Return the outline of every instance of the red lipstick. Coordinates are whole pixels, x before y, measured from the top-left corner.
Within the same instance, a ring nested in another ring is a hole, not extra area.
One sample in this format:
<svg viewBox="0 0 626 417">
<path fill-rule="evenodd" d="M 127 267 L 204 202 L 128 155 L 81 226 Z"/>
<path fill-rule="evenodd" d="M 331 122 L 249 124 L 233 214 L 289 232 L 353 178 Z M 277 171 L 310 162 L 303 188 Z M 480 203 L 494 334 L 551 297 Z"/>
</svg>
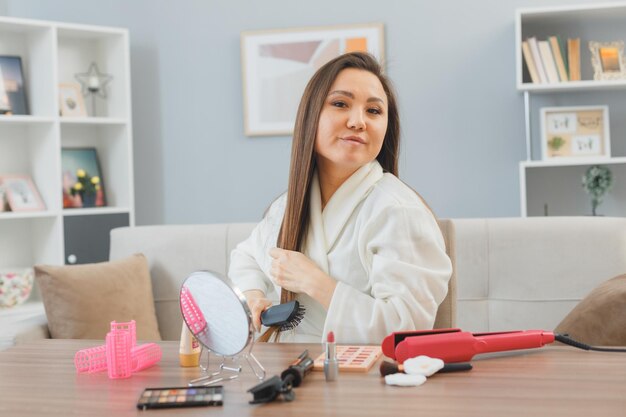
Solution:
<svg viewBox="0 0 626 417">
<path fill-rule="evenodd" d="M 331 330 L 327 335 L 326 348 L 326 353 L 324 363 L 324 372 L 326 381 L 335 381 L 338 377 L 339 370 L 338 363 L 336 356 L 335 338 L 334 334 Z"/>
</svg>

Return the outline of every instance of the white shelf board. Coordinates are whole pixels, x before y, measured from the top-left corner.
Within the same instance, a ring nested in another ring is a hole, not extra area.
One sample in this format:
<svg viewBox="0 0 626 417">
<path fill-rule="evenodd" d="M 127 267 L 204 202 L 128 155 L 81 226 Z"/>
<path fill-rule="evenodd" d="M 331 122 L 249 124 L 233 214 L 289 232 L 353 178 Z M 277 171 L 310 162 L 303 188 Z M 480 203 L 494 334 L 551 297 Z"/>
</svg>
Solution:
<svg viewBox="0 0 626 417">
<path fill-rule="evenodd" d="M 72 216 L 95 215 L 113 214 L 126 213 L 130 213 L 130 209 L 127 207 L 96 207 L 92 208 L 86 208 L 64 209 L 63 212 L 63 216 Z"/>
<path fill-rule="evenodd" d="M 58 34 L 60 38 L 66 37 L 88 39 L 100 39 L 112 36 L 124 35 L 127 31 L 127 29 L 118 27 L 98 26 L 94 26 L 82 24 L 58 22 L 51 22 L 56 25 Z"/>
<path fill-rule="evenodd" d="M 35 20 L 30 19 L 16 18 L 4 16 L 0 16 L 0 31 L 9 31 L 17 33 L 28 33 L 34 30 L 50 29 L 50 25 L 46 22 Z"/>
<path fill-rule="evenodd" d="M 598 2 L 594 4 L 589 4 L 540 7 L 524 8 L 517 9 L 517 13 L 525 19 L 526 23 L 546 17 L 553 19 L 560 16 L 567 18 L 571 17 L 584 18 L 590 15 L 605 17 L 622 17 L 626 12 L 626 2 Z"/>
<path fill-rule="evenodd" d="M 51 211 L 17 212 L 12 212 L 0 212 L 0 220 L 26 219 L 31 218 L 39 218 L 56 217 L 59 213 Z"/>
<path fill-rule="evenodd" d="M 61 117 L 59 121 L 63 124 L 75 124 L 90 125 L 88 124 L 97 125 L 121 125 L 125 124 L 129 121 L 124 118 L 95 117 Z"/>
<path fill-rule="evenodd" d="M 524 83 L 518 86 L 518 91 L 527 91 L 535 93 L 568 92 L 581 91 L 590 91 L 613 90 L 626 89 L 626 80 L 601 81 L 589 80 L 584 80 L 582 81 L 575 81 L 547 84 L 542 84 Z"/>
<path fill-rule="evenodd" d="M 574 160 L 572 159 L 560 159 L 545 161 L 524 161 L 520 162 L 520 166 L 524 168 L 549 167 L 574 166 L 589 165 L 603 165 L 622 164 L 626 164 L 626 157 L 615 157 L 613 158 L 582 158 Z"/>
<path fill-rule="evenodd" d="M 12 115 L 8 116 L 4 115 L 0 115 L 0 124 L 23 125 L 34 124 L 53 123 L 55 119 L 52 117 L 43 117 L 27 115 Z"/>
</svg>

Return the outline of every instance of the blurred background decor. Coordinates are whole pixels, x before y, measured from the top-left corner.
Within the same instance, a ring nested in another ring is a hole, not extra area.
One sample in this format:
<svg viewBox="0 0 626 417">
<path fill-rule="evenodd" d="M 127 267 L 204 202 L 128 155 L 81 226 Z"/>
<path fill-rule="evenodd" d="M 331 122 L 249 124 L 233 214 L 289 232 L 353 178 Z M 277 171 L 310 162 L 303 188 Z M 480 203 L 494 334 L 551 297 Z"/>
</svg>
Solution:
<svg viewBox="0 0 626 417">
<path fill-rule="evenodd" d="M 20 304 L 27 300 L 31 293 L 33 287 L 34 277 L 34 273 L 33 268 L 4 268 L 0 270 L 0 308 L 6 308 L 15 306 Z"/>
<path fill-rule="evenodd" d="M 583 176 L 582 181 L 583 188 L 591 197 L 592 215 L 597 216 L 596 209 L 602 202 L 606 193 L 613 187 L 613 175 L 609 168 L 603 166 L 595 165 L 590 167 L 589 167 Z"/>
</svg>

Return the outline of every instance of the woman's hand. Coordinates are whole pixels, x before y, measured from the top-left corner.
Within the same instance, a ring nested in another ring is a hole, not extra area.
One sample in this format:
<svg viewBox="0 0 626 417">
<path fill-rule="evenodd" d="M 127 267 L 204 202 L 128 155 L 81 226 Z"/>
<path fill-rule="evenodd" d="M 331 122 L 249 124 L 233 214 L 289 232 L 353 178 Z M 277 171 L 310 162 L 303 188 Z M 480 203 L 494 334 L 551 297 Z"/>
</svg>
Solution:
<svg viewBox="0 0 626 417">
<path fill-rule="evenodd" d="M 261 328 L 261 319 L 260 317 L 263 311 L 272 306 L 272 302 L 266 298 L 266 295 L 262 291 L 258 290 L 249 290 L 244 292 L 248 306 L 251 312 L 254 327 L 257 332 L 259 332 Z"/>
<path fill-rule="evenodd" d="M 328 310 L 335 288 L 337 284 L 335 280 L 318 267 L 315 263 L 303 254 L 299 252 L 286 250 L 278 248 L 273 248 L 268 252 L 272 258 L 271 274 L 278 285 L 285 289 L 295 293 L 305 293 L 320 303 Z"/>
</svg>

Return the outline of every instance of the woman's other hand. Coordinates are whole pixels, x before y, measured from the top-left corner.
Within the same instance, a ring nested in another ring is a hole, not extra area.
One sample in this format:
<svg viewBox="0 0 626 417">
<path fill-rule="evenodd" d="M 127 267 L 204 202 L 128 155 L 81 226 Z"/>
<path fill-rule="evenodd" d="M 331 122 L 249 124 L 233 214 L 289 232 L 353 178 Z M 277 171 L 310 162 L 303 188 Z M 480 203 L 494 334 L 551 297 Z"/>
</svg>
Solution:
<svg viewBox="0 0 626 417">
<path fill-rule="evenodd" d="M 291 251 L 278 248 L 273 248 L 268 252 L 272 258 L 271 274 L 278 286 L 295 293 L 305 293 L 320 303 L 328 310 L 337 282 L 331 277 L 318 267 L 315 263 L 302 253 L 295 251 Z"/>
<path fill-rule="evenodd" d="M 252 317 L 253 325 L 256 331 L 259 332 L 261 328 L 261 319 L 260 317 L 263 311 L 272 306 L 272 302 L 266 298 L 266 295 L 262 291 L 258 290 L 249 290 L 244 292 L 248 306 L 251 312 Z"/>
</svg>

